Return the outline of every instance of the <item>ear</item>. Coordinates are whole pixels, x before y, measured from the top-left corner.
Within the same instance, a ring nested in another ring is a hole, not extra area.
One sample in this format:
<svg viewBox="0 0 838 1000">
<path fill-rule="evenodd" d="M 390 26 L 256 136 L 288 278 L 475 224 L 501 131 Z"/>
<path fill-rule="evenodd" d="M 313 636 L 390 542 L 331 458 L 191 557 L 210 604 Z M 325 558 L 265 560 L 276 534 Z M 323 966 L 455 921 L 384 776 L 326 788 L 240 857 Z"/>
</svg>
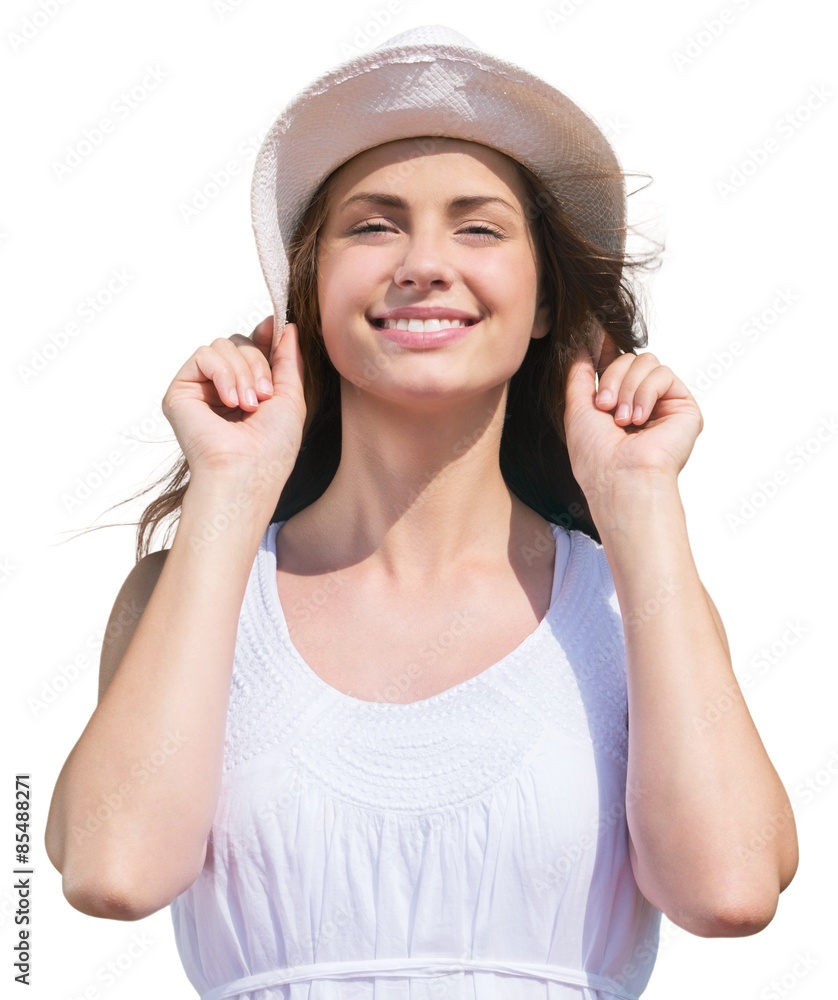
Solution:
<svg viewBox="0 0 838 1000">
<path fill-rule="evenodd" d="M 533 324 L 531 335 L 531 339 L 540 339 L 546 336 L 550 329 L 550 311 L 544 298 L 542 297 L 537 308 Z"/>
</svg>

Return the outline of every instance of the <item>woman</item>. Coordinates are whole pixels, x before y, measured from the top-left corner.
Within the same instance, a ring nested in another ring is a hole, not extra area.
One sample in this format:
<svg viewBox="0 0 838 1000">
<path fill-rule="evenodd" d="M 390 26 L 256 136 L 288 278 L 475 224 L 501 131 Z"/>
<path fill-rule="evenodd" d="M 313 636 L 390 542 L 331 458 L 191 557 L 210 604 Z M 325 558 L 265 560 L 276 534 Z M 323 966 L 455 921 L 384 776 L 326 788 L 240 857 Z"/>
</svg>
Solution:
<svg viewBox="0 0 838 1000">
<path fill-rule="evenodd" d="M 642 326 L 626 283 L 624 180 L 609 145 L 589 118 L 545 82 L 483 52 L 449 28 L 407 31 L 314 82 L 289 105 L 260 150 L 252 192 L 257 246 L 281 329 L 268 324 L 198 349 L 175 376 L 163 403 L 185 455 L 166 495 L 148 509 L 140 530 L 181 507 L 172 548 L 138 560 L 112 612 L 131 601 L 145 608 L 137 628 L 103 648 L 99 705 L 59 776 L 49 817 L 46 845 L 72 905 L 92 915 L 134 920 L 170 904 L 185 970 L 203 998 L 390 996 L 636 998 L 649 982 L 661 912 L 694 934 L 754 934 L 769 922 L 798 862 L 790 804 L 738 690 L 721 621 L 695 570 L 676 482 L 703 422 L 684 382 L 642 347 Z M 777 836 L 754 851 L 753 833 L 778 816 Z"/>
</svg>

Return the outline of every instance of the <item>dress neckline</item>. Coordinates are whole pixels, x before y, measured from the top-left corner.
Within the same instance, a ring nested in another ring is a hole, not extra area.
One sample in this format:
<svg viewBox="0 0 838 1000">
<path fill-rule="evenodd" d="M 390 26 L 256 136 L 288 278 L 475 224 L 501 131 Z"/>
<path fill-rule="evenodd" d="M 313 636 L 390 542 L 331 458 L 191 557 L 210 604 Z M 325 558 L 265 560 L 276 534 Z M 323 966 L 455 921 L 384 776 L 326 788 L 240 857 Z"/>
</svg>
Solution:
<svg viewBox="0 0 838 1000">
<path fill-rule="evenodd" d="M 531 649 L 546 632 L 559 609 L 568 599 L 568 581 L 572 578 L 571 565 L 578 551 L 575 541 L 575 533 L 552 522 L 550 524 L 555 546 L 551 595 L 548 610 L 533 631 L 508 653 L 473 676 L 430 697 L 409 702 L 391 702 L 362 699 L 346 694 L 324 680 L 306 661 L 293 642 L 279 595 L 277 584 L 277 535 L 286 520 L 269 523 L 264 535 L 258 563 L 258 569 L 264 606 L 276 629 L 277 634 L 301 672 L 315 685 L 333 699 L 361 709 L 383 711 L 408 711 L 446 701 L 477 685 L 484 684 Z M 568 551 L 565 559 L 561 558 L 560 540 L 567 538 Z"/>
</svg>

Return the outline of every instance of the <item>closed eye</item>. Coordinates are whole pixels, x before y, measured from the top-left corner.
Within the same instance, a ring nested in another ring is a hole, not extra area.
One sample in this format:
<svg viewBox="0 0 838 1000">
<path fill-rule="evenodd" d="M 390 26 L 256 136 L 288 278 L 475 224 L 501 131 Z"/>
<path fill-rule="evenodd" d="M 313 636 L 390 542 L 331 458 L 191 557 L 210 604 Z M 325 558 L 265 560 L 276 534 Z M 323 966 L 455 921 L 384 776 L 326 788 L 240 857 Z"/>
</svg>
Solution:
<svg viewBox="0 0 838 1000">
<path fill-rule="evenodd" d="M 465 228 L 462 232 L 503 240 L 507 238 L 503 233 L 489 226 L 476 224 Z M 382 223 L 365 223 L 349 229 L 349 235 L 355 235 L 370 232 L 383 232 L 392 231 L 391 227 L 389 227 Z"/>
<path fill-rule="evenodd" d="M 355 227 L 349 230 L 349 234 L 352 235 L 360 233 L 377 231 L 388 231 L 388 227 L 381 223 L 366 223 Z"/>
<path fill-rule="evenodd" d="M 501 232 L 489 226 L 476 224 L 468 227 L 463 231 L 477 234 L 491 236 L 501 240 L 506 239 L 506 236 Z"/>
</svg>

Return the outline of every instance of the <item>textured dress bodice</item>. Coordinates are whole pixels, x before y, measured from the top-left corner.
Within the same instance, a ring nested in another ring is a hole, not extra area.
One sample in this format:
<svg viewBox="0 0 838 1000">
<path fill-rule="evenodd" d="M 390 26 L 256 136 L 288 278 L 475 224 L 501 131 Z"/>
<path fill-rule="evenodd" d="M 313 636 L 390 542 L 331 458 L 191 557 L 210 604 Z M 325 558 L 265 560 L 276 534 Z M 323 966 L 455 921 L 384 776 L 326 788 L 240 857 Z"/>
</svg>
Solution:
<svg viewBox="0 0 838 1000">
<path fill-rule="evenodd" d="M 334 689 L 313 672 L 293 645 L 277 589 L 276 535 L 284 522 L 273 522 L 265 532 L 250 575 L 240 613 L 228 712 L 221 788 L 202 873 L 171 905 L 176 940 L 187 976 L 204 1000 L 633 1000 L 648 983 L 657 950 L 660 913 L 640 894 L 630 866 L 625 798 L 628 739 L 624 634 L 614 587 L 603 547 L 581 532 L 552 525 L 556 554 L 550 610 L 534 631 L 510 653 L 475 676 L 432 697 L 411 703 L 362 701 Z M 328 596 L 312 612 L 328 627 Z"/>
</svg>

